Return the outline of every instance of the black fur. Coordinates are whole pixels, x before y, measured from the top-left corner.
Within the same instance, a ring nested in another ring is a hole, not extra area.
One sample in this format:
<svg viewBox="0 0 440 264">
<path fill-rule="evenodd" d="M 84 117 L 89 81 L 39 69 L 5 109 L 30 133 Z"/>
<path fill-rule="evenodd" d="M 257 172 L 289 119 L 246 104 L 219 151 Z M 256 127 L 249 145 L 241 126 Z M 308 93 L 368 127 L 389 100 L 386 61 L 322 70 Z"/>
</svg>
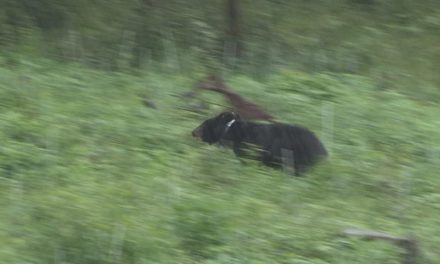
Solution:
<svg viewBox="0 0 440 264">
<path fill-rule="evenodd" d="M 282 163 L 286 164 L 287 157 L 287 165 L 294 167 L 296 175 L 300 175 L 322 158 L 328 155 L 326 149 L 317 137 L 312 132 L 305 128 L 298 126 L 279 123 L 271 124 L 261 124 L 241 120 L 237 114 L 230 112 L 224 112 L 216 117 L 206 120 L 192 132 L 193 136 L 197 137 L 210 144 L 230 142 L 234 151 L 237 156 L 244 156 L 250 145 L 258 148 L 258 158 L 266 165 L 274 167 L 279 167 Z"/>
</svg>

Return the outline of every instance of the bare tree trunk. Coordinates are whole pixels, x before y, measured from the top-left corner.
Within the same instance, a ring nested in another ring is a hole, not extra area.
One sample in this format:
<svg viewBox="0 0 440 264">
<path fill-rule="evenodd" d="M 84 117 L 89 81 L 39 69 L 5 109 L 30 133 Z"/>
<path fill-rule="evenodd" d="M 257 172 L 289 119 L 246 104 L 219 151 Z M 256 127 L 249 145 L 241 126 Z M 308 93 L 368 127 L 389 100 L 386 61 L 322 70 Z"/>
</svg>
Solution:
<svg viewBox="0 0 440 264">
<path fill-rule="evenodd" d="M 229 54 L 237 58 L 240 57 L 242 49 L 242 45 L 240 37 L 240 7 L 239 0 L 226 0 L 226 16 L 228 25 L 226 33 L 226 38 L 227 46 L 231 49 Z"/>
</svg>

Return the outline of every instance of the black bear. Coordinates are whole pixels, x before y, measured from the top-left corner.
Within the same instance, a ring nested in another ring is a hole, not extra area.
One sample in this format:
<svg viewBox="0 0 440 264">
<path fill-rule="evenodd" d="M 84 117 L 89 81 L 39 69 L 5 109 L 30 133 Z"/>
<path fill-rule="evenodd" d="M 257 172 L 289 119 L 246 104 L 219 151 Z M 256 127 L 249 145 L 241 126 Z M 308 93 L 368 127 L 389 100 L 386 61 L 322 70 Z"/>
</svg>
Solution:
<svg viewBox="0 0 440 264">
<path fill-rule="evenodd" d="M 281 165 L 286 165 L 294 169 L 296 175 L 300 175 L 322 158 L 328 155 L 326 149 L 318 138 L 308 129 L 298 126 L 279 123 L 269 124 L 262 124 L 241 120 L 238 114 L 231 112 L 224 112 L 215 117 L 207 120 L 192 131 L 192 135 L 210 144 L 216 143 L 232 145 L 234 153 L 238 156 L 245 156 L 246 152 L 253 146 L 257 148 L 257 159 L 262 161 L 266 165 L 273 167 L 278 167 Z"/>
</svg>

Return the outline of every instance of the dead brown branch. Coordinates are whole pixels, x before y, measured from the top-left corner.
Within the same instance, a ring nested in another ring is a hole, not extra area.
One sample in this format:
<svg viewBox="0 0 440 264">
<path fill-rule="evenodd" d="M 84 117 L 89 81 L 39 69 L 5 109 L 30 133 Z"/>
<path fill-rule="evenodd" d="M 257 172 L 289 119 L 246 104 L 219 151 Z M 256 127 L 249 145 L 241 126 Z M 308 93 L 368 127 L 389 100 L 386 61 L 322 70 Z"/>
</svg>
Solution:
<svg viewBox="0 0 440 264">
<path fill-rule="evenodd" d="M 393 236 L 386 233 L 367 230 L 355 229 L 346 229 L 341 232 L 342 235 L 347 236 L 353 236 L 362 238 L 368 240 L 383 240 L 388 241 L 400 247 L 406 251 L 402 258 L 402 264 L 415 264 L 417 259 L 419 255 L 419 250 L 417 241 L 413 239 L 401 237 Z"/>
<path fill-rule="evenodd" d="M 216 76 L 212 75 L 199 82 L 195 86 L 195 90 L 208 90 L 217 92 L 223 94 L 231 104 L 234 111 L 238 113 L 243 119 L 253 120 L 264 120 L 273 122 L 274 117 L 268 113 L 260 106 L 244 98 L 237 93 L 233 91 L 230 87 L 226 85 L 222 79 Z M 190 94 L 194 95 L 194 92 Z"/>
</svg>

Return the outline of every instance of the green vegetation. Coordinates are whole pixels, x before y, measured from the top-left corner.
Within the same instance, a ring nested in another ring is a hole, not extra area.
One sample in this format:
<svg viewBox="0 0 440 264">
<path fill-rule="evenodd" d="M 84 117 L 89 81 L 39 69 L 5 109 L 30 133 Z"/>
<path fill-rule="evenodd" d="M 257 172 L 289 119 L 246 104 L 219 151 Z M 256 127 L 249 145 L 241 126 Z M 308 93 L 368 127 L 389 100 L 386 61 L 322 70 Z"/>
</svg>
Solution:
<svg viewBox="0 0 440 264">
<path fill-rule="evenodd" d="M 223 69 L 235 73 L 239 72 L 259 78 L 265 78 L 285 67 L 306 72 L 328 72 L 357 74 L 368 76 L 377 81 L 380 86 L 397 90 L 422 100 L 438 100 L 440 57 L 440 5 L 438 0 L 325 0 L 302 1 L 282 0 L 169 0 L 165 1 L 151 0 L 74 0 L 0 0 L 0 49 L 8 58 L 9 65 L 19 63 L 16 54 L 41 54 L 63 62 L 75 62 L 95 68 L 117 71 L 140 69 L 156 70 L 160 62 L 165 70 L 187 75 L 200 70 Z M 226 11 L 229 3 L 235 3 L 239 19 L 233 20 L 231 13 Z M 241 47 L 238 53 L 235 46 Z"/>
<path fill-rule="evenodd" d="M 437 106 L 412 100 L 394 91 L 381 89 L 370 79 L 356 75 L 314 74 L 287 71 L 274 75 L 265 83 L 257 82 L 243 76 L 230 77 L 227 81 L 240 92 L 266 106 L 283 121 L 302 124 L 316 131 L 331 150 L 331 158 L 303 178 L 296 178 L 249 161 L 246 165 L 241 164 L 229 150 L 202 144 L 190 138 L 190 131 L 203 119 L 221 110 L 216 106 L 203 115 L 178 110 L 187 103 L 172 95 L 190 88 L 193 80 L 182 76 L 151 72 L 139 75 L 100 72 L 73 65 L 63 65 L 52 62 L 40 63 L 21 61 L 21 66 L 13 70 L 1 68 L 0 93 L 0 174 L 0 237 L 1 241 L 0 262 L 9 263 L 399 263 L 399 249 L 386 242 L 375 241 L 369 242 L 337 236 L 341 229 L 352 227 L 366 228 L 404 236 L 413 235 L 420 241 L 425 263 L 440 261 L 438 218 L 440 214 L 439 177 L 440 136 L 438 132 L 440 111 Z M 138 94 L 146 95 L 157 103 L 158 110 L 143 107 Z M 222 104 L 220 96 L 204 93 L 205 100 Z"/>
<path fill-rule="evenodd" d="M 338 235 L 345 228 L 363 228 L 416 239 L 421 249 L 420 263 L 440 263 L 440 132 L 440 74 L 440 5 L 438 0 L 184 0 L 74 0 L 0 0 L 0 263 L 34 264 L 59 263 L 290 263 L 294 264 L 355 263 L 401 263 L 401 249 L 385 241 L 364 241 Z M 229 149 L 203 144 L 193 139 L 190 132 L 203 120 L 220 112 L 227 103 L 218 94 L 203 92 L 200 97 L 211 107 L 202 114 L 183 110 L 193 103 L 176 96 L 190 90 L 194 83 L 212 72 L 221 74 L 234 90 L 263 106 L 279 120 L 303 125 L 316 132 L 330 150 L 330 157 L 303 178 L 294 177 L 251 161 L 242 164 Z M 141 102 L 145 98 L 153 102 L 158 109 L 145 107 Z"/>
</svg>

